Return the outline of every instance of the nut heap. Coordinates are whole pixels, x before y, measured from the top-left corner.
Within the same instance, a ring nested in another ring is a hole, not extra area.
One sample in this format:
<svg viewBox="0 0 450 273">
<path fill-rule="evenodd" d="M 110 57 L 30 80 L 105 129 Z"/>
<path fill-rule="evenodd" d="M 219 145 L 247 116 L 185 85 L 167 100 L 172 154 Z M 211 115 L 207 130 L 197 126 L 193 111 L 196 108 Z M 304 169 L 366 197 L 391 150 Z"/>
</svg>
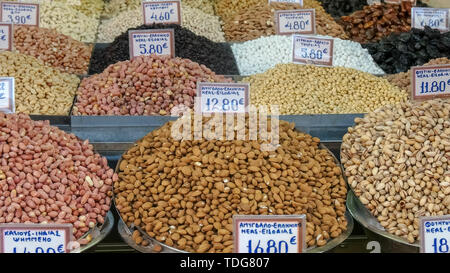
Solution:
<svg viewBox="0 0 450 273">
<path fill-rule="evenodd" d="M 270 5 L 265 1 L 249 9 L 245 9 L 238 12 L 224 21 L 223 29 L 225 34 L 225 38 L 229 41 L 246 41 L 255 39 L 264 36 L 269 36 L 275 34 L 274 10 L 286 10 L 304 8 L 315 8 L 316 28 L 316 33 L 322 35 L 327 35 L 344 39 L 348 38 L 343 29 L 340 25 L 336 23 L 330 15 L 326 13 L 317 1 L 305 0 L 303 8 L 296 4 L 282 3 L 271 3 Z"/>
<path fill-rule="evenodd" d="M 343 27 L 350 39 L 360 43 L 376 42 L 389 35 L 396 32 L 408 32 L 411 28 L 411 2 L 402 2 L 402 5 L 392 4 L 383 4 L 366 6 L 361 10 L 355 12 L 348 16 L 343 16 L 339 22 Z"/>
<path fill-rule="evenodd" d="M 35 57 L 43 61 L 46 65 L 55 67 L 64 72 L 79 74 L 85 74 L 87 73 L 92 50 L 92 46 L 86 45 L 68 36 L 61 34 L 54 30 L 44 28 L 40 28 L 32 26 L 14 26 L 14 48 L 21 53 Z"/>
<path fill-rule="evenodd" d="M 45 66 L 43 62 L 33 57 L 13 52 L 0 52 L 0 75 L 6 77 L 15 77 L 15 96 L 16 112 L 23 112 L 28 114 L 47 115 L 68 115 L 73 102 L 77 87 L 80 81 L 76 75 L 64 73 L 55 68 Z"/>
<path fill-rule="evenodd" d="M 174 58 L 152 55 L 150 56 L 139 56 L 130 61 L 119 62 L 111 65 L 103 72 L 84 79 L 81 83 L 77 92 L 77 101 L 73 109 L 73 115 L 170 115 L 171 108 L 180 104 L 193 108 L 197 82 L 228 82 L 232 80 L 217 75 L 205 66 L 191 61 L 188 59 Z"/>
<path fill-rule="evenodd" d="M 419 217 L 425 216 L 446 215 L 450 213 L 450 105 L 443 100 L 432 100 L 414 104 L 404 103 L 395 106 L 388 106 L 378 109 L 362 118 L 355 119 L 356 125 L 350 128 L 343 139 L 341 158 L 349 184 L 365 206 L 388 232 L 406 239 L 411 243 L 415 242 L 419 236 Z"/>
<path fill-rule="evenodd" d="M 140 226 L 147 234 L 160 242 L 178 249 L 191 252 L 233 252 L 232 216 L 238 214 L 252 215 L 271 214 L 285 215 L 296 214 L 306 214 L 307 222 L 307 246 L 322 246 L 330 239 L 339 236 L 347 227 L 345 212 L 346 185 L 341 175 L 341 171 L 334 158 L 326 149 L 319 149 L 319 139 L 294 130 L 294 125 L 280 120 L 279 127 L 280 145 L 274 152 L 262 151 L 260 148 L 264 141 L 220 140 L 190 140 L 176 141 L 171 136 L 172 121 L 148 134 L 122 156 L 118 169 L 119 181 L 114 184 L 115 202 L 124 221 L 129 225 Z M 234 121 L 230 124 L 223 123 L 224 128 L 234 125 Z M 134 236 L 139 244 L 142 240 L 141 236 Z"/>
<path fill-rule="evenodd" d="M 198 35 L 203 36 L 215 42 L 225 42 L 225 38 L 222 29 L 219 17 L 211 14 L 205 13 L 198 9 L 190 7 L 187 5 L 182 5 L 182 22 L 181 26 L 186 28 Z M 141 6 L 132 10 L 122 12 L 110 19 L 103 20 L 99 27 L 97 42 L 102 43 L 108 43 L 113 41 L 118 36 L 129 29 L 137 27 L 143 24 L 143 11 Z"/>
<path fill-rule="evenodd" d="M 252 92 L 250 93 L 252 105 L 279 105 L 281 114 L 332 114 L 355 113 L 365 113 L 387 104 L 393 104 L 407 100 L 406 92 L 391 84 L 387 80 L 354 69 L 341 67 L 322 67 L 310 65 L 288 64 L 279 64 L 263 73 L 244 78 L 241 82 L 249 82 Z"/>
<path fill-rule="evenodd" d="M 112 185 L 117 179 L 117 175 L 108 167 L 106 158 L 94 153 L 92 145 L 87 141 L 80 141 L 75 135 L 66 133 L 54 126 L 50 126 L 48 121 L 33 121 L 25 114 L 13 114 L 7 115 L 0 112 L 0 223 L 68 223 L 73 224 L 73 234 L 77 240 L 90 229 L 104 222 L 104 218 L 110 207 L 112 192 Z M 82 244 L 87 242 L 89 238 L 78 241 Z"/>
<path fill-rule="evenodd" d="M 406 91 L 410 94 L 412 90 L 411 89 L 411 71 L 406 71 L 408 72 L 402 72 L 395 74 L 385 76 L 386 79 L 394 85 Z M 446 58 L 437 58 L 439 59 L 434 59 L 423 65 L 423 66 L 442 65 L 446 64 L 450 64 L 450 59 Z"/>
</svg>

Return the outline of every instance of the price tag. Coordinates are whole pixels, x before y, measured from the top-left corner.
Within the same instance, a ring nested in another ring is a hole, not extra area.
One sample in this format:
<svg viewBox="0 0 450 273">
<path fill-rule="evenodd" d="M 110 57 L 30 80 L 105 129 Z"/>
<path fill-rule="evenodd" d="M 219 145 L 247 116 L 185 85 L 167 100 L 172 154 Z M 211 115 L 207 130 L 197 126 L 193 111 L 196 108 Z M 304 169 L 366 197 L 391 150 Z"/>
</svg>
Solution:
<svg viewBox="0 0 450 273">
<path fill-rule="evenodd" d="M 234 253 L 300 253 L 304 252 L 306 243 L 304 239 L 306 236 L 306 219 L 305 215 L 233 215 L 233 221 Z"/>
<path fill-rule="evenodd" d="M 428 26 L 434 29 L 438 29 L 439 31 L 444 32 L 450 31 L 449 22 L 449 13 L 450 9 L 426 8 L 419 8 L 413 7 L 411 15 L 412 16 L 411 23 L 412 28 L 424 29 L 425 26 Z"/>
<path fill-rule="evenodd" d="M 249 104 L 249 84 L 237 83 L 215 83 L 201 82 L 197 84 L 197 95 L 200 99 L 200 107 L 196 107 L 196 111 L 202 113 L 245 113 Z"/>
<path fill-rule="evenodd" d="M 425 66 L 413 67 L 411 68 L 412 92 L 412 99 L 415 100 L 431 99 L 436 98 L 446 98 L 450 97 L 450 65 L 439 65 L 435 66 Z"/>
<path fill-rule="evenodd" d="M 12 49 L 13 41 L 13 30 L 12 23 L 8 23 L 0 22 L 0 51 L 4 50 L 9 51 L 13 50 Z"/>
<path fill-rule="evenodd" d="M 147 30 L 133 30 L 129 31 L 129 41 L 130 59 L 134 59 L 132 58 L 143 55 L 150 55 L 154 54 L 159 55 L 170 55 L 171 57 L 175 57 L 174 29 L 149 29 Z"/>
<path fill-rule="evenodd" d="M 0 253 L 69 253 L 69 244 L 72 233 L 72 224 L 10 224 L 1 224 L 0 227 Z"/>
<path fill-rule="evenodd" d="M 144 2 L 142 3 L 144 19 L 144 24 L 150 25 L 151 24 L 156 24 L 160 23 L 167 24 L 176 24 L 181 25 L 181 1 L 158 1 Z"/>
<path fill-rule="evenodd" d="M 10 22 L 17 25 L 26 25 L 39 26 L 39 4 L 33 3 L 8 2 L 7 2 L 0 2 L 0 21 L 5 22 Z"/>
<path fill-rule="evenodd" d="M 283 3 L 287 3 L 298 4 L 301 6 L 303 6 L 303 0 L 268 0 L 268 2 L 269 4 L 273 2 Z"/>
<path fill-rule="evenodd" d="M 319 38 L 309 37 L 298 35 L 293 35 L 293 63 L 312 64 L 326 66 L 333 66 L 333 47 L 334 41 L 333 39 Z"/>
<path fill-rule="evenodd" d="M 450 253 L 450 215 L 441 216 L 423 217 L 420 218 L 420 253 Z"/>
<path fill-rule="evenodd" d="M 12 77 L 0 77 L 0 111 L 7 113 L 14 113 L 15 111 L 14 89 L 14 78 Z"/>
<path fill-rule="evenodd" d="M 284 35 L 297 33 L 306 34 L 315 34 L 316 30 L 315 25 L 315 9 L 305 9 L 301 10 L 279 10 L 275 11 L 276 33 L 279 35 Z"/>
</svg>

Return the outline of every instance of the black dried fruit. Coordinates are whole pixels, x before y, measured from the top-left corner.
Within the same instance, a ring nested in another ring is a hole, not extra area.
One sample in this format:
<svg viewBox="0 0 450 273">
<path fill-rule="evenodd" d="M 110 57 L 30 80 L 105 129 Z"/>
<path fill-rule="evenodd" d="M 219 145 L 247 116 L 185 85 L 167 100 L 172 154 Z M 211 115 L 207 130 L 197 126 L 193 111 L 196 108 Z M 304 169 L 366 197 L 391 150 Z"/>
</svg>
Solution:
<svg viewBox="0 0 450 273">
<path fill-rule="evenodd" d="M 425 26 L 425 30 L 413 29 L 409 32 L 398 34 L 392 34 L 379 42 L 375 43 L 363 44 L 362 46 L 367 49 L 372 56 L 374 60 L 385 72 L 390 74 L 402 72 L 406 72 L 412 66 L 421 65 L 433 59 L 444 57 L 450 57 L 450 32 L 443 33 Z"/>
<path fill-rule="evenodd" d="M 334 17 L 339 17 L 351 14 L 352 12 L 360 10 L 366 5 L 367 5 L 367 0 L 318 0 L 322 5 L 326 11 Z"/>
<path fill-rule="evenodd" d="M 206 66 L 216 73 L 224 75 L 238 75 L 239 71 L 233 54 L 230 46 L 225 43 L 217 43 L 210 40 L 205 37 L 197 35 L 188 29 L 175 24 L 157 24 L 155 25 L 142 25 L 138 27 L 129 29 L 116 38 L 111 44 L 104 49 L 99 49 L 95 50 L 91 59 L 90 74 L 100 73 L 110 65 L 122 61 L 129 60 L 129 47 L 128 30 L 159 29 L 164 29 L 169 28 L 174 29 L 175 35 L 175 56 L 189 59 L 193 61 Z"/>
</svg>

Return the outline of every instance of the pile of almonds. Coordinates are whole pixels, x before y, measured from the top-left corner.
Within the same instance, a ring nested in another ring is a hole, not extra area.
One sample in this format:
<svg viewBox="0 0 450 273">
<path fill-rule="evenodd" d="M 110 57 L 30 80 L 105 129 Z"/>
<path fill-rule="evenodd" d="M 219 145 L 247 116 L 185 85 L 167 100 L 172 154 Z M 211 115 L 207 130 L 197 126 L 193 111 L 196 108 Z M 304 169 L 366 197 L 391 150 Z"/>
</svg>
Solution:
<svg viewBox="0 0 450 273">
<path fill-rule="evenodd" d="M 294 125 L 284 121 L 279 121 L 279 147 L 274 151 L 264 151 L 260 147 L 268 141 L 256 140 L 248 141 L 238 140 L 173 140 L 171 131 L 174 122 L 170 122 L 145 136 L 123 155 L 118 167 L 119 180 L 114 184 L 115 201 L 122 218 L 128 226 L 132 225 L 141 227 L 148 235 L 169 246 L 189 252 L 233 252 L 232 216 L 238 214 L 252 215 L 273 214 L 283 215 L 306 214 L 307 222 L 307 246 L 324 246 L 329 239 L 339 236 L 347 227 L 345 212 L 345 201 L 347 190 L 340 168 L 328 150 L 319 148 L 319 139 L 295 130 Z M 133 236 L 137 244 L 148 245 L 136 231 Z M 223 122 L 224 132 L 228 126 L 235 127 L 233 122 Z M 203 117 L 203 125 L 210 119 Z M 203 133 L 193 129 L 192 134 Z M 246 118 L 246 126 L 248 131 L 248 118 Z M 270 119 L 267 126 L 271 127 Z"/>
<path fill-rule="evenodd" d="M 402 5 L 392 4 L 378 4 L 365 6 L 362 10 L 354 12 L 348 16 L 344 16 L 338 21 L 343 27 L 345 31 L 351 40 L 361 43 L 366 43 L 379 41 L 383 38 L 388 36 L 392 33 L 399 32 L 408 32 L 411 28 L 411 2 L 402 2 Z"/>
<path fill-rule="evenodd" d="M 350 128 L 344 137 L 342 145 L 341 158 L 349 184 L 360 200 L 385 229 L 389 233 L 402 237 L 412 244 L 419 238 L 419 217 L 426 216 L 446 215 L 450 213 L 450 104 L 444 100 L 437 99 L 416 103 L 405 102 L 394 106 L 386 106 L 368 114 L 363 118 L 355 119 L 356 125 Z"/>
<path fill-rule="evenodd" d="M 225 34 L 225 38 L 229 41 L 246 41 L 255 39 L 264 36 L 269 36 L 275 34 L 275 29 L 274 12 L 277 10 L 288 10 L 304 8 L 315 8 L 316 28 L 317 34 L 326 35 L 343 39 L 348 39 L 348 37 L 341 26 L 335 22 L 333 18 L 323 10 L 319 3 L 316 7 L 307 5 L 307 3 L 302 7 L 296 4 L 282 3 L 271 3 L 270 5 L 265 1 L 254 6 L 250 9 L 241 10 L 227 19 L 224 19 L 223 29 Z"/>
<path fill-rule="evenodd" d="M 73 234 L 77 240 L 98 223 L 102 224 L 111 204 L 112 188 L 113 182 L 117 181 L 117 175 L 108 167 L 106 158 L 94 153 L 92 145 L 87 141 L 81 141 L 75 135 L 66 133 L 54 126 L 50 126 L 48 121 L 33 121 L 27 114 L 8 114 L 0 113 L 0 223 L 68 223 L 73 224 Z M 89 235 L 78 241 L 82 244 L 87 243 L 90 239 Z"/>
</svg>

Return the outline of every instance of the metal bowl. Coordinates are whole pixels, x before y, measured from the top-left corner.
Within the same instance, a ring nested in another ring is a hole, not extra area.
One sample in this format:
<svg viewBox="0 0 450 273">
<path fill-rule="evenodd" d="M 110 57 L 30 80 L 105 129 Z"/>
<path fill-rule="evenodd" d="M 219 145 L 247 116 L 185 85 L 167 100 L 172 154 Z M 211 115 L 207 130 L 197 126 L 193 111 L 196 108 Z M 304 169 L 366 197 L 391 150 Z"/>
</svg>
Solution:
<svg viewBox="0 0 450 273">
<path fill-rule="evenodd" d="M 88 250 L 96 245 L 101 241 L 109 234 L 112 229 L 114 225 L 114 218 L 113 214 L 110 209 L 106 215 L 104 223 L 100 226 L 97 226 L 91 229 L 85 234 L 80 238 L 84 238 L 91 234 L 92 238 L 92 239 L 88 244 L 84 245 L 83 245 L 79 248 L 72 250 L 71 253 L 75 253 L 84 252 Z"/>
<path fill-rule="evenodd" d="M 172 247 L 160 242 L 155 239 L 151 237 L 143 230 L 139 227 L 132 226 L 128 227 L 122 218 L 119 210 L 115 206 L 119 216 L 118 227 L 118 232 L 124 241 L 131 247 L 140 252 L 149 253 L 190 253 L 185 251 Z M 306 252 L 311 253 L 321 253 L 326 252 L 331 250 L 340 244 L 349 237 L 353 230 L 354 224 L 353 219 L 348 211 L 346 211 L 345 215 L 347 222 L 347 229 L 337 237 L 330 240 L 325 245 L 320 247 L 315 246 L 306 249 Z M 143 238 L 149 242 L 148 246 L 137 245 L 132 238 L 132 233 L 134 230 L 138 230 Z M 327 147 L 320 143 L 319 148 L 327 150 L 328 153 L 333 156 L 335 162 L 341 169 L 343 175 L 343 167 L 331 151 Z M 161 246 L 161 251 L 154 251 L 155 244 Z M 116 166 L 116 173 L 118 173 L 118 167 L 123 157 L 121 157 Z M 115 197 L 113 201 L 115 205 Z"/>
<path fill-rule="evenodd" d="M 348 210 L 356 221 L 357 221 L 363 226 L 367 236 L 368 236 L 369 240 L 380 242 L 381 252 L 393 252 L 412 253 L 416 253 L 420 252 L 420 246 L 417 242 L 413 244 L 410 243 L 405 239 L 387 232 L 381 225 L 379 222 L 361 202 L 351 189 L 347 196 L 346 204 Z"/>
</svg>

